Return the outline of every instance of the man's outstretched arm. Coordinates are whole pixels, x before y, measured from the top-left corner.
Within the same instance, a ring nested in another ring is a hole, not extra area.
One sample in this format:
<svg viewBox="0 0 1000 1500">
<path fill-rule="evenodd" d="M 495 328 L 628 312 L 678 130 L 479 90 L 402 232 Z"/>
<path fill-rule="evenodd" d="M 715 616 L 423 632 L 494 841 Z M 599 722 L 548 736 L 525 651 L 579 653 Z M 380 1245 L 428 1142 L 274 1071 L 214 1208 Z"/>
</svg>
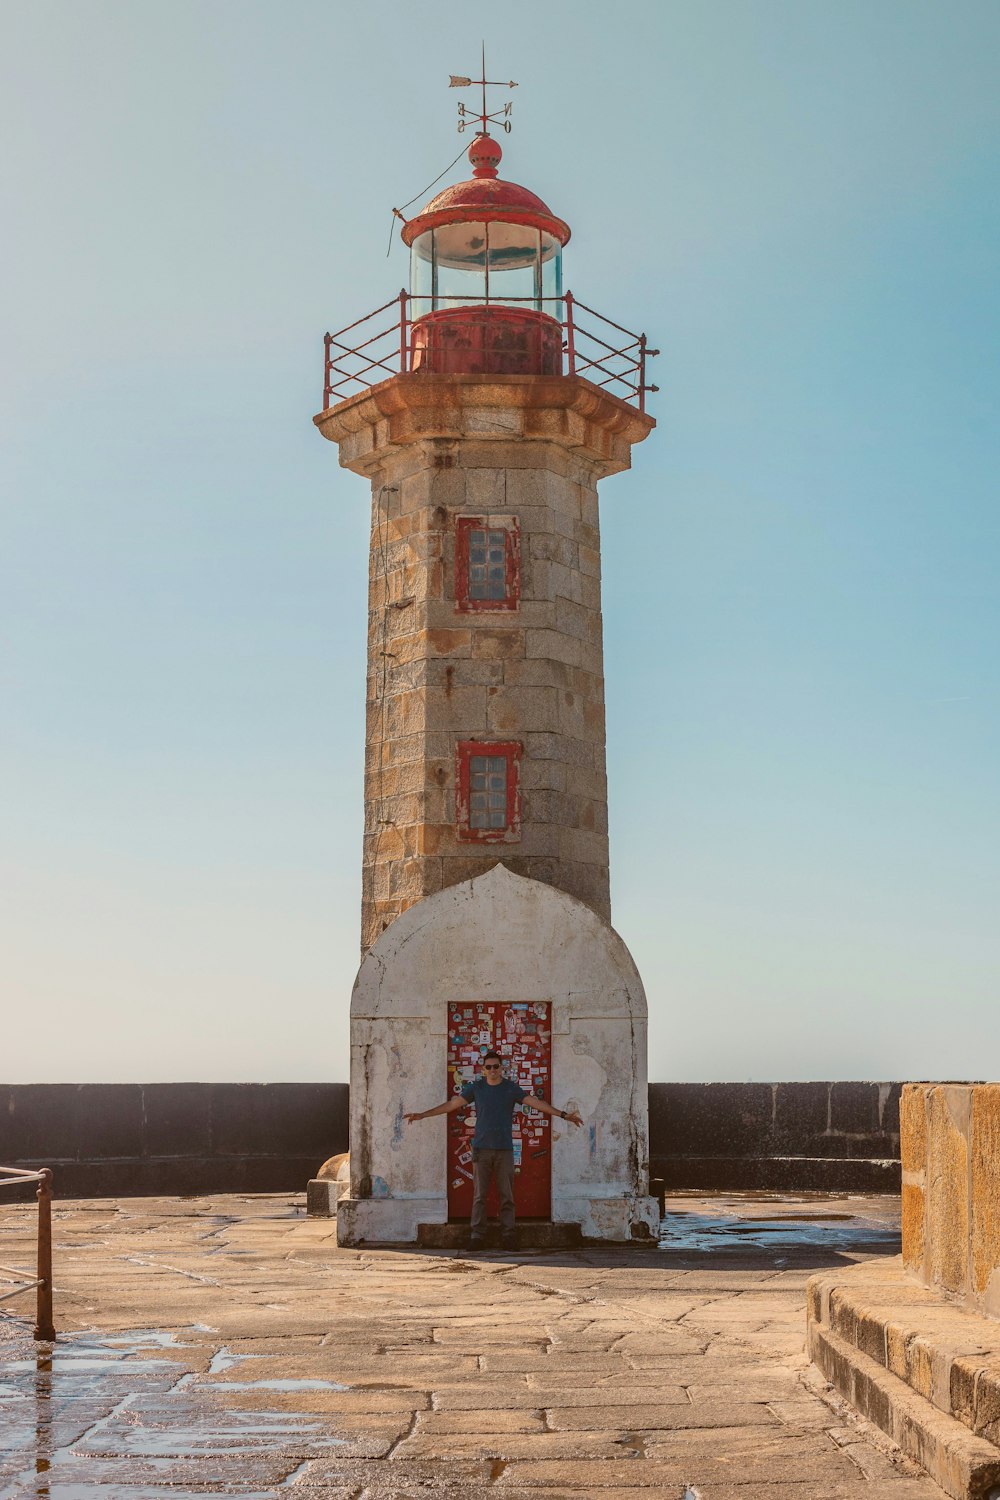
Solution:
<svg viewBox="0 0 1000 1500">
<path fill-rule="evenodd" d="M 577 1126 L 581 1126 L 583 1122 L 581 1116 L 576 1112 L 565 1112 L 555 1108 L 547 1102 L 532 1095 L 528 1095 L 520 1102 L 525 1106 L 538 1110 L 542 1113 L 563 1119 Z"/>
<path fill-rule="evenodd" d="M 447 1101 L 425 1111 L 408 1112 L 404 1114 L 404 1119 L 408 1124 L 435 1116 L 452 1113 L 460 1109 L 469 1107 L 469 1101 L 463 1098 L 461 1094 L 455 1094 Z"/>
</svg>

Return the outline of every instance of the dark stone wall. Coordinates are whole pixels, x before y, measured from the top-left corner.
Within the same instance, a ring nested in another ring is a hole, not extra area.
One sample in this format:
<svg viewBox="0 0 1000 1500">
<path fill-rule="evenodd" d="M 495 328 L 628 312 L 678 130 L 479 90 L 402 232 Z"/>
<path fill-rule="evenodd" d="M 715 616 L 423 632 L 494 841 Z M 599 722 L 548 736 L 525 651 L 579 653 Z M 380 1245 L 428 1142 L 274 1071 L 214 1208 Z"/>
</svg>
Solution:
<svg viewBox="0 0 1000 1500">
<path fill-rule="evenodd" d="M 53 1167 L 58 1197 L 301 1191 L 326 1157 L 348 1149 L 348 1086 L 344 1084 L 0 1085 L 0 1165 Z M 866 1082 L 758 1084 L 653 1084 L 649 1085 L 651 1170 L 668 1191 L 736 1189 L 890 1191 L 899 1188 L 899 1084 Z M 31 1191 L 7 1189 L 4 1201 Z"/>
<path fill-rule="evenodd" d="M 899 1083 L 859 1082 L 772 1083 L 768 1084 L 653 1084 L 649 1086 L 651 1170 L 670 1189 L 754 1189 L 852 1191 L 893 1191 L 899 1188 Z"/>
<path fill-rule="evenodd" d="M 300 1191 L 328 1156 L 348 1149 L 348 1086 L 344 1084 L 167 1084 L 0 1085 L 0 1166 L 52 1166 L 57 1197 L 127 1196 L 235 1191 L 266 1192 Z M 3 1193 L 7 1202 L 15 1189 Z"/>
</svg>

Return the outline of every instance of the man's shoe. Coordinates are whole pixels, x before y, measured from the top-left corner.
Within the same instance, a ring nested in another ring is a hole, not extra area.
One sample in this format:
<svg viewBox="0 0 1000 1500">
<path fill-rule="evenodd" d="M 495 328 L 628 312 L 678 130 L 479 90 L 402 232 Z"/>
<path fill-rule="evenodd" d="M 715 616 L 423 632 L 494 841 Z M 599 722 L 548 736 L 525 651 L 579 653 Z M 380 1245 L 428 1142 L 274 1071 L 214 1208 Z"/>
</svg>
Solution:
<svg viewBox="0 0 1000 1500">
<path fill-rule="evenodd" d="M 518 1247 L 517 1235 L 515 1231 L 506 1231 L 501 1234 L 501 1248 L 505 1250 L 516 1250 Z"/>
<path fill-rule="evenodd" d="M 486 1242 L 486 1237 L 481 1234 L 472 1234 L 469 1243 L 469 1249 L 473 1251 L 484 1249 Z"/>
</svg>

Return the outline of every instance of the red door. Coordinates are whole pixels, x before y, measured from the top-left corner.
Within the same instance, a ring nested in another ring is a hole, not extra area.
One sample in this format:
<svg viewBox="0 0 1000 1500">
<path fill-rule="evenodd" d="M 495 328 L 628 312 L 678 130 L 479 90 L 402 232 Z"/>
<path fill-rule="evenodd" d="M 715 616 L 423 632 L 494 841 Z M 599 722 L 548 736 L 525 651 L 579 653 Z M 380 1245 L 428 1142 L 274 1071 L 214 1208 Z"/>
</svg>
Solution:
<svg viewBox="0 0 1000 1500">
<path fill-rule="evenodd" d="M 541 1002 L 463 1002 L 449 1006 L 448 1089 L 450 1094 L 481 1074 L 481 1058 L 493 1049 L 501 1055 L 507 1075 L 526 1091 L 548 1101 L 551 1096 L 551 1033 L 549 1004 Z M 516 1210 L 519 1217 L 548 1219 L 551 1213 L 551 1123 L 549 1117 L 521 1108 L 514 1110 L 513 1129 Z M 467 1219 L 471 1216 L 473 1189 L 471 1142 L 475 1126 L 475 1110 L 471 1107 L 448 1116 L 448 1191 L 449 1219 Z M 494 1216 L 498 1211 L 495 1188 L 491 1188 L 487 1211 Z"/>
</svg>

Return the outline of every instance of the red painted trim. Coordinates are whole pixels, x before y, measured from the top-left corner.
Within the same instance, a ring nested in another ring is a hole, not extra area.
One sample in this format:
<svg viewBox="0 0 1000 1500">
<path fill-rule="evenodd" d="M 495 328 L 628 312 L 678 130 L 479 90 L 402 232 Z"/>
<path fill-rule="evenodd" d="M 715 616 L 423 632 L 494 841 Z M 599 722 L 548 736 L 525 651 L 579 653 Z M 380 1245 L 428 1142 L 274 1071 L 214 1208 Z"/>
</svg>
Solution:
<svg viewBox="0 0 1000 1500">
<path fill-rule="evenodd" d="M 406 223 L 401 232 L 402 241 L 408 246 L 423 232 L 453 223 L 479 223 L 502 222 L 524 225 L 551 234 L 564 247 L 572 235 L 569 225 L 553 214 L 525 207 L 508 208 L 466 203 L 420 214 Z"/>
<path fill-rule="evenodd" d="M 521 837 L 521 808 L 519 774 L 523 745 L 518 741 L 459 741 L 456 745 L 456 833 L 459 840 L 481 843 L 516 842 Z M 473 756 L 503 756 L 507 763 L 507 826 L 503 829 L 474 829 L 470 827 L 470 792 L 471 760 Z"/>
<path fill-rule="evenodd" d="M 461 516 L 456 519 L 455 548 L 455 612 L 509 612 L 517 609 L 520 601 L 521 569 L 520 523 L 517 517 L 502 519 L 478 516 Z M 501 600 L 482 600 L 469 598 L 470 534 L 473 529 L 491 529 L 505 531 L 505 597 Z"/>
</svg>

